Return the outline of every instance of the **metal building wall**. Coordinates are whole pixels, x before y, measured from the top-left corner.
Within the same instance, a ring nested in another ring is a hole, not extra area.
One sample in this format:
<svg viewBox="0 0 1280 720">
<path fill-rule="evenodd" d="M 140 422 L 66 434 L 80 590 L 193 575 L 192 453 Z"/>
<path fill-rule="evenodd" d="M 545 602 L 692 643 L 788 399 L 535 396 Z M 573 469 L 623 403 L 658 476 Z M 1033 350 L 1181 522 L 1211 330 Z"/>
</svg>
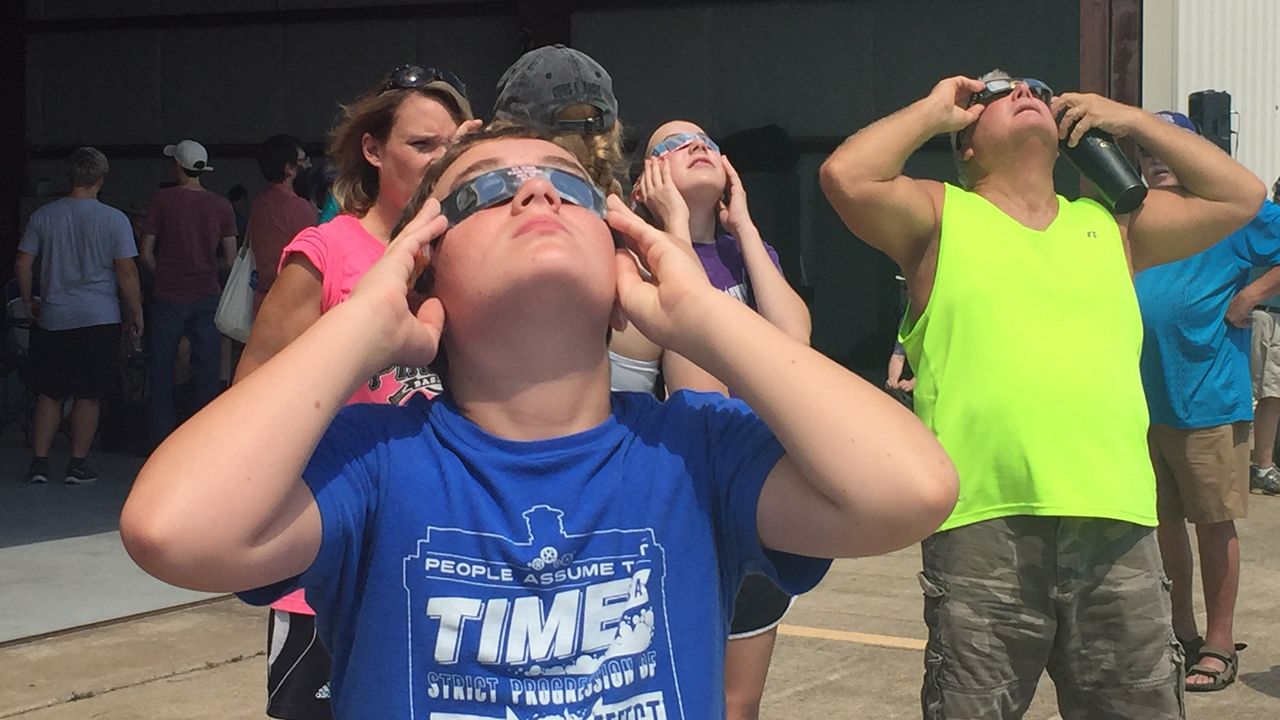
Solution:
<svg viewBox="0 0 1280 720">
<path fill-rule="evenodd" d="M 1146 96 L 1161 95 L 1185 112 L 1188 94 L 1203 89 L 1224 90 L 1232 94 L 1233 126 L 1239 133 L 1235 138 L 1235 157 L 1270 185 L 1280 174 L 1280 71 L 1280 3 L 1275 0 L 1172 0 L 1156 0 L 1151 6 L 1164 5 L 1171 13 L 1171 42 L 1164 50 L 1156 42 L 1151 50 L 1167 57 L 1148 58 L 1148 70 L 1153 59 L 1170 62 L 1167 93 L 1157 84 Z"/>
<path fill-rule="evenodd" d="M 795 173 L 748 175 L 753 217 L 781 256 L 785 272 L 811 294 L 815 346 L 839 361 L 872 374 L 883 373 L 901 310 L 896 267 L 886 256 L 852 237 L 817 187 L 817 166 L 847 135 L 923 96 L 943 77 L 1001 67 L 1044 80 L 1055 88 L 1081 88 L 1081 0 L 756 0 L 667 0 L 649 5 L 622 0 L 579 0 L 570 4 L 571 40 L 610 69 L 624 122 L 642 140 L 663 120 L 681 117 L 700 122 L 718 137 L 776 122 L 790 134 L 802 156 Z M 468 81 L 478 112 L 488 115 L 497 78 L 518 53 L 527 15 L 555 0 L 150 0 L 25 0 L 32 31 L 27 43 L 25 142 L 30 150 L 57 147 L 59 152 L 30 152 L 26 172 L 35 182 L 23 202 L 31 209 L 60 190 L 68 148 L 85 143 L 134 148 L 133 157 L 114 157 L 103 200 L 121 206 L 149 195 L 171 172 L 159 148 L 186 136 L 214 146 L 250 148 L 268 134 L 287 131 L 313 143 L 322 140 L 340 101 L 347 101 L 392 66 L 411 59 L 453 67 Z M 218 154 L 214 147 L 206 187 L 221 193 L 237 182 L 253 193 L 263 184 L 251 152 Z M 953 180 L 954 170 L 947 142 L 930 142 L 907 164 L 911 175 Z M 1064 162 L 1059 187 L 1070 196 L 1080 183 Z M 415 18 L 416 6 L 445 8 L 449 17 Z M 1108 14 L 1095 12 L 1104 37 L 1111 31 Z M 1107 0 L 1106 7 L 1130 5 L 1138 0 Z M 254 19 L 258 10 L 280 18 Z M 367 17 L 351 9 L 370 6 Z M 215 23 L 198 18 L 213 12 Z M 77 79 L 72 93 L 65 78 Z"/>
</svg>

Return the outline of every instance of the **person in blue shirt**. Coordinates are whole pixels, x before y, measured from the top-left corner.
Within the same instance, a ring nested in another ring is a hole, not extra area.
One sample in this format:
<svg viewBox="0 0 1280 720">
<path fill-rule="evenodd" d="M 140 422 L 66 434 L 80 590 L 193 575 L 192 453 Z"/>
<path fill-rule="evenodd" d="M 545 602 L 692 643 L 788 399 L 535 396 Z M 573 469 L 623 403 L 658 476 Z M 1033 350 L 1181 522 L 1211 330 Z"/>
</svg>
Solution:
<svg viewBox="0 0 1280 720">
<path fill-rule="evenodd" d="M 1239 669 L 1233 634 L 1233 617 L 1240 576 L 1239 544 L 1234 521 L 1246 516 L 1249 491 L 1249 441 L 1252 416 L 1248 331 L 1227 321 L 1228 306 L 1249 281 L 1251 269 L 1280 264 L 1280 207 L 1267 201 L 1251 223 L 1195 256 L 1140 272 L 1134 279 L 1145 329 L 1140 366 L 1151 418 L 1149 444 L 1157 480 L 1158 538 L 1166 574 L 1172 581 L 1173 629 L 1188 651 L 1187 691 L 1218 691 L 1233 682 Z M 1207 615 L 1205 637 L 1199 637 L 1192 602 L 1192 559 L 1185 520 L 1196 526 Z M 1144 177 L 1150 187 L 1177 188 L 1180 180 L 1163 162 L 1144 151 L 1139 154 Z M 1157 113 L 1169 122 L 1194 132 L 1196 126 L 1182 113 Z"/>
<path fill-rule="evenodd" d="M 1251 367 L 1255 405 L 1254 438 L 1250 470 L 1250 489 L 1266 495 L 1280 495 L 1280 472 L 1274 462 L 1277 429 L 1280 425 L 1280 267 L 1255 269 L 1251 274 L 1252 282 L 1237 294 L 1227 312 L 1227 320 L 1235 326 L 1252 330 Z M 1280 178 L 1273 186 L 1273 202 L 1280 202 Z"/>
<path fill-rule="evenodd" d="M 171 435 L 142 468 L 121 516 L 122 539 L 138 565 L 164 581 L 264 602 L 303 586 L 332 659 L 332 706 L 337 718 L 723 718 L 723 654 L 733 598 L 744 575 L 762 572 L 792 594 L 811 589 L 833 557 L 881 553 L 916 543 L 940 524 L 954 506 L 958 483 L 954 467 L 928 429 L 886 395 L 712 287 L 697 260 L 672 237 L 639 220 L 615 195 L 605 201 L 574 156 L 533 129 L 516 127 L 467 135 L 432 167 L 405 214 L 415 215 L 345 301 Z M 738 389 L 741 400 L 683 390 L 662 403 L 646 393 L 609 393 L 608 331 L 625 318 L 662 346 L 673 349 Z M 343 406 L 355 387 L 383 366 L 435 364 L 445 377 L 446 394 L 401 406 Z M 427 297 L 414 312 L 406 289 Z M 642 280 L 637 257 L 653 276 Z"/>
</svg>

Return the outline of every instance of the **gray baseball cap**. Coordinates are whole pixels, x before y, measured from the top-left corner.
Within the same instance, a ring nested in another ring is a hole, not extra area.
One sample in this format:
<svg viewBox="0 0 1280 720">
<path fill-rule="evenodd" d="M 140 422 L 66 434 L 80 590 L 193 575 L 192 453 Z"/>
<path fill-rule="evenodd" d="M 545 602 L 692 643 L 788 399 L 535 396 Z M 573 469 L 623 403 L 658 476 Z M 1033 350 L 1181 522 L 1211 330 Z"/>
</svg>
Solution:
<svg viewBox="0 0 1280 720">
<path fill-rule="evenodd" d="M 560 132 L 599 133 L 612 128 L 617 119 L 618 105 L 612 89 L 611 77 L 600 64 L 582 52 L 558 44 L 542 47 L 525 53 L 503 74 L 498 83 L 494 114 L 495 119 L 515 120 L 535 123 Z M 563 109 L 578 104 L 592 105 L 601 112 L 596 117 L 584 120 L 567 120 L 556 117 Z"/>
</svg>

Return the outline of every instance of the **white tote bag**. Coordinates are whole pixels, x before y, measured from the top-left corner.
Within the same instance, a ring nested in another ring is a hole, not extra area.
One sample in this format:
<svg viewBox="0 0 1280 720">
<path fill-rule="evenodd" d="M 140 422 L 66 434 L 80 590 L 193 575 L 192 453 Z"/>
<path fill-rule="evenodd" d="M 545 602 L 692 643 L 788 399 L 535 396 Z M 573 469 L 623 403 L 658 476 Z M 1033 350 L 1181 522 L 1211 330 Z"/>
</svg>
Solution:
<svg viewBox="0 0 1280 720">
<path fill-rule="evenodd" d="M 255 260 L 247 238 L 238 253 L 229 275 L 227 283 L 221 294 L 214 320 L 219 332 L 241 343 L 246 343 L 249 337 L 253 318 L 253 303 L 257 280 Z"/>
</svg>

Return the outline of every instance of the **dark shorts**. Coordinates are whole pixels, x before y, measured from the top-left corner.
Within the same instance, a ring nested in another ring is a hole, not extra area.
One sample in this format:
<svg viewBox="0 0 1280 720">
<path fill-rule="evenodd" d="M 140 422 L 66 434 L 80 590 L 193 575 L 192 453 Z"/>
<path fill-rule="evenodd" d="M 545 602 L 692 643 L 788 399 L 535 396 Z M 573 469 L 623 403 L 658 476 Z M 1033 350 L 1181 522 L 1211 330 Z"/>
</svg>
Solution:
<svg viewBox="0 0 1280 720">
<path fill-rule="evenodd" d="M 740 639 L 753 636 L 771 630 L 779 624 L 795 599 L 779 588 L 765 576 L 752 573 L 743 580 L 735 600 L 735 606 L 730 629 L 729 639 Z"/>
<path fill-rule="evenodd" d="M 33 327 L 31 341 L 32 385 L 37 393 L 55 399 L 97 399 L 110 398 L 117 394 L 120 385 L 119 362 L 121 355 L 121 325 L 117 323 L 54 331 Z"/>
<path fill-rule="evenodd" d="M 266 712 L 268 716 L 285 720 L 331 720 L 329 676 L 330 672 L 330 656 L 316 635 L 315 616 L 271 610 L 268 628 L 268 676 L 267 681 L 268 699 Z"/>
<path fill-rule="evenodd" d="M 1015 516 L 988 520 L 934 534 L 922 542 L 924 615 L 928 631 L 922 700 L 924 720 L 1022 717 L 1033 699 L 1039 679 L 1046 668 L 1054 683 L 1062 720 L 1173 720 L 1183 718 L 1183 656 L 1172 630 L 1169 592 L 1152 528 L 1107 519 Z"/>
</svg>

